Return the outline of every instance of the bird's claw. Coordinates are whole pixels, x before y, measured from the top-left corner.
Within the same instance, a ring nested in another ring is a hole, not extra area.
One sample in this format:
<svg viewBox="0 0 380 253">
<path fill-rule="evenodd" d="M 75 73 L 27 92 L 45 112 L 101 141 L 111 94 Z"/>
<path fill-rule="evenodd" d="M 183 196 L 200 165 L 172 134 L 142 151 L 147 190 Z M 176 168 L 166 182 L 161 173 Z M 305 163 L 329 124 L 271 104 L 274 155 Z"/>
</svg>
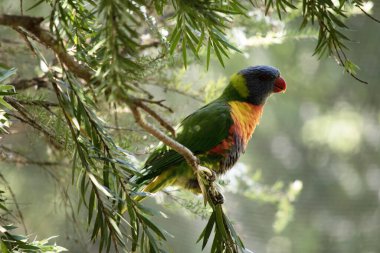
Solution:
<svg viewBox="0 0 380 253">
<path fill-rule="evenodd" d="M 203 176 L 204 175 L 206 180 L 210 183 L 214 182 L 216 179 L 216 173 L 212 170 L 208 168 L 201 166 L 198 167 L 200 168 L 197 168 L 201 171 L 199 172 L 203 172 Z"/>
<path fill-rule="evenodd" d="M 216 172 L 206 167 L 200 166 L 198 166 L 198 177 L 202 178 L 207 181 L 200 185 L 203 195 L 204 195 L 205 203 L 206 205 L 206 199 L 209 198 L 209 199 L 214 205 L 223 204 L 224 202 L 224 198 L 222 194 L 216 189 L 213 183 L 216 179 Z M 199 178 L 197 179 L 200 180 Z"/>
<path fill-rule="evenodd" d="M 211 188 L 209 188 L 209 195 L 214 205 L 223 204 L 224 202 L 224 197 L 220 192 L 215 189 Z"/>
<path fill-rule="evenodd" d="M 206 179 L 211 183 L 215 181 L 216 179 L 216 173 L 212 170 L 210 170 L 211 174 L 212 175 L 208 175 L 208 177 Z"/>
</svg>

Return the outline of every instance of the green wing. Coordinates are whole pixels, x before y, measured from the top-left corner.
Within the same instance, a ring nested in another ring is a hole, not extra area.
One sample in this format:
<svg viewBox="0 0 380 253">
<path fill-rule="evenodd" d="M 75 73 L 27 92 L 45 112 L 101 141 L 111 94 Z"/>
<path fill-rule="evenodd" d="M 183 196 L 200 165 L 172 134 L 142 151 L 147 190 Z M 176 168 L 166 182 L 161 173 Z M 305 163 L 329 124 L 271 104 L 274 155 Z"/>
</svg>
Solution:
<svg viewBox="0 0 380 253">
<path fill-rule="evenodd" d="M 230 115 L 230 106 L 223 100 L 219 99 L 201 108 L 183 120 L 179 128 L 176 139 L 180 143 L 187 147 L 196 155 L 201 154 L 211 149 L 217 145 L 228 136 L 229 128 L 234 123 Z M 137 183 L 141 183 L 147 180 L 155 177 L 167 169 L 183 162 L 184 158 L 178 153 L 164 145 L 154 151 L 147 160 L 143 169 L 144 176 L 137 179 Z"/>
</svg>

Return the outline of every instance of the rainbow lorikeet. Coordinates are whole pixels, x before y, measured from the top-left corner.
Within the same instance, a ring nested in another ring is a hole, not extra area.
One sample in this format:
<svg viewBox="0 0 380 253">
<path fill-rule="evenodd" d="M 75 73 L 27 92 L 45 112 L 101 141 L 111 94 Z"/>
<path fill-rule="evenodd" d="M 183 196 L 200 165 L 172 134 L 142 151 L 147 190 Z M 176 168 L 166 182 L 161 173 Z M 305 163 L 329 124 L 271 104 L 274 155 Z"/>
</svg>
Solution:
<svg viewBox="0 0 380 253">
<path fill-rule="evenodd" d="M 268 97 L 273 93 L 284 92 L 286 88 L 286 83 L 276 68 L 268 66 L 253 66 L 242 70 L 231 76 L 229 84 L 224 90 L 220 97 L 199 109 L 184 119 L 176 132 L 175 140 L 187 147 L 198 157 L 201 165 L 212 170 L 218 175 L 224 173 L 232 167 L 244 151 L 263 113 L 263 107 Z M 148 158 L 142 170 L 142 175 L 134 181 L 139 185 L 145 185 L 142 191 L 151 193 L 156 192 L 170 185 L 178 185 L 196 192 L 200 192 L 200 188 L 195 174 L 180 154 L 161 143 Z M 145 198 L 138 195 L 137 200 Z"/>
</svg>

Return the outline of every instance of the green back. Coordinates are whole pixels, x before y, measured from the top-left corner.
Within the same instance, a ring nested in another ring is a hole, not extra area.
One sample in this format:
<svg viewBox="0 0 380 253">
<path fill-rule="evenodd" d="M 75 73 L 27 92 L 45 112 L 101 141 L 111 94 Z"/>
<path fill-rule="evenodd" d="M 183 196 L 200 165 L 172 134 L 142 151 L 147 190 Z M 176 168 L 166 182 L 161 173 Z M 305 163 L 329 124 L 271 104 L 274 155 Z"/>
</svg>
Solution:
<svg viewBox="0 0 380 253">
<path fill-rule="evenodd" d="M 208 151 L 217 145 L 223 140 L 228 137 L 228 134 L 230 127 L 233 123 L 230 113 L 230 108 L 227 102 L 224 98 L 220 98 L 194 112 L 183 120 L 177 132 L 176 140 L 191 150 L 196 155 L 204 153 Z M 178 165 L 184 162 L 184 158 L 176 152 L 163 145 L 154 151 L 147 160 L 143 169 L 144 176 L 138 179 L 136 183 L 141 183 L 147 180 L 155 177 L 170 167 Z"/>
</svg>

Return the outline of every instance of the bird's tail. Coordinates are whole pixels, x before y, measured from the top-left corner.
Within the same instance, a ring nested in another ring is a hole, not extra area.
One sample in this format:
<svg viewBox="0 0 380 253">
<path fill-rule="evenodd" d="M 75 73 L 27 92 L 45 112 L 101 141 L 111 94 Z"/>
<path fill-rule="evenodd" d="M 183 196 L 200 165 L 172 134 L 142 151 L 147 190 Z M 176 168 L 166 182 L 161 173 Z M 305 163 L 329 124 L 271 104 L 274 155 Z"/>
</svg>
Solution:
<svg viewBox="0 0 380 253">
<path fill-rule="evenodd" d="M 146 193 L 155 193 L 161 190 L 167 186 L 174 184 L 175 180 L 175 178 L 166 178 L 165 175 L 160 175 L 155 178 L 147 185 L 141 190 L 141 192 Z M 135 197 L 134 200 L 139 202 L 146 198 L 147 196 L 146 194 L 142 194 Z"/>
<path fill-rule="evenodd" d="M 161 190 L 167 186 L 172 185 L 174 184 L 176 180 L 176 176 L 170 175 L 170 169 L 169 171 L 165 172 L 160 175 L 156 177 L 142 189 L 137 191 L 144 193 L 155 193 Z M 133 198 L 135 202 L 136 201 L 139 202 L 145 199 L 148 195 L 149 194 L 141 194 L 139 195 L 138 195 Z M 123 207 L 125 208 L 122 211 L 123 214 L 127 211 L 127 207 Z"/>
</svg>

